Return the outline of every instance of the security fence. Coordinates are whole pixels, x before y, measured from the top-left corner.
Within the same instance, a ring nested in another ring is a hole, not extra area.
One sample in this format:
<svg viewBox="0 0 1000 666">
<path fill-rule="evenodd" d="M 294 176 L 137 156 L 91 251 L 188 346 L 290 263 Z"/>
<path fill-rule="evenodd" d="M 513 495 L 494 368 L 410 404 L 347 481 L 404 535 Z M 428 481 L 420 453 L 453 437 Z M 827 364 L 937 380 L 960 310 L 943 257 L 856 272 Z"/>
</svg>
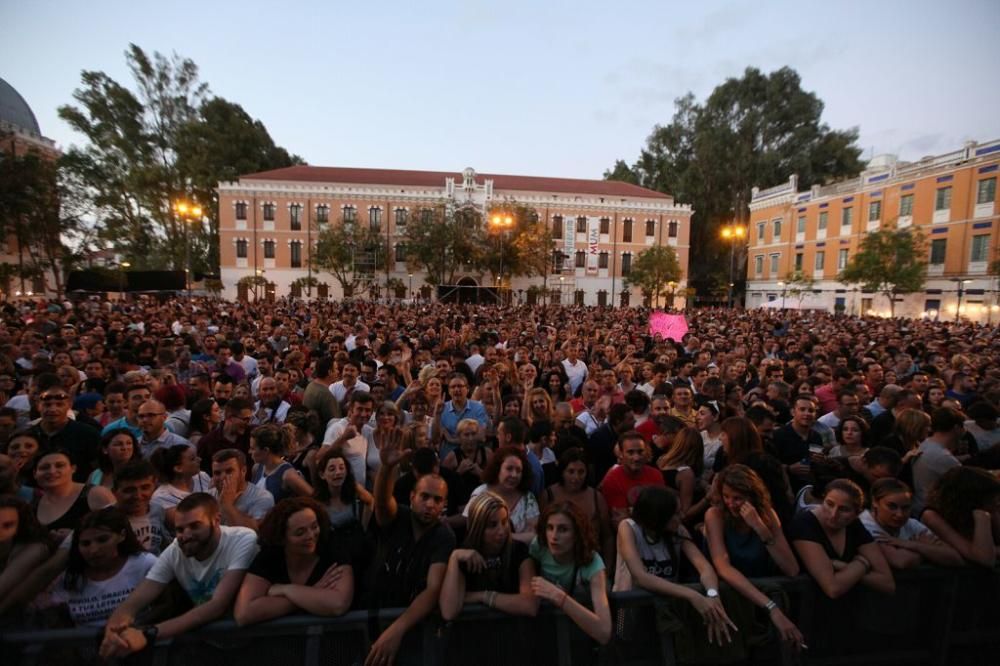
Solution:
<svg viewBox="0 0 1000 666">
<path fill-rule="evenodd" d="M 642 591 L 610 594 L 615 633 L 609 645 L 599 648 L 588 642 L 563 614 L 544 606 L 536 619 L 513 618 L 477 605 L 466 608 L 457 622 L 426 622 L 421 628 L 422 646 L 403 648 L 400 662 L 436 666 L 463 664 L 482 666 L 540 663 L 573 666 L 587 662 L 633 666 L 714 663 L 860 665 L 865 664 L 1000 664 L 1000 570 L 923 568 L 896 574 L 897 590 L 891 597 L 861 588 L 838 600 L 828 600 L 808 577 L 758 579 L 753 582 L 779 603 L 804 634 L 806 647 L 797 653 L 779 644 L 765 614 L 742 600 L 734 591 L 722 588 L 724 604 L 741 629 L 733 644 L 725 648 L 707 646 L 703 625 L 687 603 L 656 598 Z M 361 665 L 376 633 L 400 615 L 404 609 L 385 609 L 378 612 L 353 611 L 336 619 L 299 615 L 241 628 L 230 620 L 216 622 L 182 637 L 162 642 L 127 661 L 145 666 L 255 666 Z M 40 631 L 4 631 L 0 639 L 0 663 L 9 666 L 44 666 L 94 662 L 99 635 L 93 628 Z"/>
</svg>

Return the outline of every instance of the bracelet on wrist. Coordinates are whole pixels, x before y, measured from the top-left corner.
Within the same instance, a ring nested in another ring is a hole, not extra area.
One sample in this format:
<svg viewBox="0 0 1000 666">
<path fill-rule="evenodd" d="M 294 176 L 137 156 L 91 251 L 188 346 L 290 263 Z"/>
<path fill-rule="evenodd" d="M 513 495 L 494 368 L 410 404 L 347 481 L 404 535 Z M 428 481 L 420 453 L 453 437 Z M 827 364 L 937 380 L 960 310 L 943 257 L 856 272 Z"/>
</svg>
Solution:
<svg viewBox="0 0 1000 666">
<path fill-rule="evenodd" d="M 776 602 L 770 598 L 765 606 L 766 611 L 770 613 L 775 610 L 778 606 Z"/>
</svg>

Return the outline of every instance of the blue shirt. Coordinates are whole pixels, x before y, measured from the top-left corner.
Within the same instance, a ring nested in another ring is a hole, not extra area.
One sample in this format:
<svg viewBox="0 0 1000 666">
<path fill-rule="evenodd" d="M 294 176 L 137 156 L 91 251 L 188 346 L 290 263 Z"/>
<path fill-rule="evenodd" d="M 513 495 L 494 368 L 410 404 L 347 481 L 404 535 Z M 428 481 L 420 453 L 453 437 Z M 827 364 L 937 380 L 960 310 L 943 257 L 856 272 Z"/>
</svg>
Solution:
<svg viewBox="0 0 1000 666">
<path fill-rule="evenodd" d="M 441 428 L 446 432 L 449 437 L 453 439 L 457 436 L 456 429 L 459 422 L 464 419 L 469 418 L 476 420 L 484 430 L 488 429 L 490 425 L 490 419 L 482 403 L 471 399 L 466 402 L 463 410 L 460 412 L 456 411 L 452 401 L 447 401 L 440 417 Z"/>
<path fill-rule="evenodd" d="M 123 417 L 115 421 L 108 423 L 101 432 L 102 437 L 106 435 L 110 432 L 119 429 L 127 429 L 133 433 L 137 441 L 141 441 L 143 436 L 142 432 L 137 425 L 133 426 L 127 422 L 127 417 Z"/>
</svg>

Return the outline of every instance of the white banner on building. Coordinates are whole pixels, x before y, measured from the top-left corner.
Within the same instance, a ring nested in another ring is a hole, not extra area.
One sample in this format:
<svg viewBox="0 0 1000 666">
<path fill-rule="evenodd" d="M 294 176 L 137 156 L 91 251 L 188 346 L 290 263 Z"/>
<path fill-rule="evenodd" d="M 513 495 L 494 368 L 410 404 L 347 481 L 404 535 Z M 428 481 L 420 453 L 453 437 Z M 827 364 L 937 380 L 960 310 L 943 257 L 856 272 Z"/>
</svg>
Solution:
<svg viewBox="0 0 1000 666">
<path fill-rule="evenodd" d="M 595 275 L 598 273 L 599 259 L 599 251 L 598 247 L 600 238 L 600 219 L 596 217 L 589 217 L 587 221 L 587 274 L 591 274 Z"/>
<path fill-rule="evenodd" d="M 563 222 L 564 226 L 563 233 L 564 242 L 563 255 L 563 268 L 569 267 L 573 266 L 575 251 L 575 219 L 570 216 L 565 216 Z"/>
</svg>

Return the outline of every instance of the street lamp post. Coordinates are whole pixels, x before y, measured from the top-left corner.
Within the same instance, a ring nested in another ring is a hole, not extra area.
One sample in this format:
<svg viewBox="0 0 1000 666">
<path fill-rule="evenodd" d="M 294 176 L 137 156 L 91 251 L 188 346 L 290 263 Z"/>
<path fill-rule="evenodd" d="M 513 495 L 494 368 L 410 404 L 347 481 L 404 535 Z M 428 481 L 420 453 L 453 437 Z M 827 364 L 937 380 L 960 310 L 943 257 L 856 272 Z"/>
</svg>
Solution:
<svg viewBox="0 0 1000 666">
<path fill-rule="evenodd" d="M 409 290 L 411 302 L 415 300 L 415 296 L 413 290 L 412 284 L 413 280 L 413 274 L 411 271 L 409 274 L 408 272 L 409 282 Z"/>
<path fill-rule="evenodd" d="M 971 283 L 973 280 L 958 278 L 952 278 L 951 281 L 957 283 L 957 303 L 955 315 L 955 321 L 958 322 L 960 318 L 960 314 L 961 310 L 963 297 L 965 292 L 965 285 Z"/>
<path fill-rule="evenodd" d="M 124 302 L 124 294 L 125 272 L 131 265 L 128 261 L 124 261 L 119 264 L 121 270 L 119 272 L 120 300 Z"/>
<path fill-rule="evenodd" d="M 729 265 L 729 282 L 727 300 L 729 307 L 734 307 L 734 288 L 735 284 L 734 275 L 734 268 L 735 246 L 738 240 L 743 239 L 746 234 L 746 230 L 744 226 L 737 224 L 731 224 L 723 227 L 721 233 L 722 237 L 730 242 L 731 249 Z"/>
<path fill-rule="evenodd" d="M 174 204 L 175 211 L 184 223 L 185 235 L 185 286 L 188 302 L 191 298 L 191 283 L 192 279 L 191 270 L 190 247 L 190 224 L 200 220 L 203 212 L 201 207 L 196 204 L 191 204 L 185 201 L 179 201 Z"/>
<path fill-rule="evenodd" d="M 499 230 L 500 257 L 499 264 L 499 275 L 497 280 L 498 284 L 501 306 L 504 302 L 503 295 L 503 267 L 504 245 L 504 234 L 512 227 L 514 222 L 513 217 L 509 214 L 494 214 L 490 219 L 491 226 Z"/>
</svg>

